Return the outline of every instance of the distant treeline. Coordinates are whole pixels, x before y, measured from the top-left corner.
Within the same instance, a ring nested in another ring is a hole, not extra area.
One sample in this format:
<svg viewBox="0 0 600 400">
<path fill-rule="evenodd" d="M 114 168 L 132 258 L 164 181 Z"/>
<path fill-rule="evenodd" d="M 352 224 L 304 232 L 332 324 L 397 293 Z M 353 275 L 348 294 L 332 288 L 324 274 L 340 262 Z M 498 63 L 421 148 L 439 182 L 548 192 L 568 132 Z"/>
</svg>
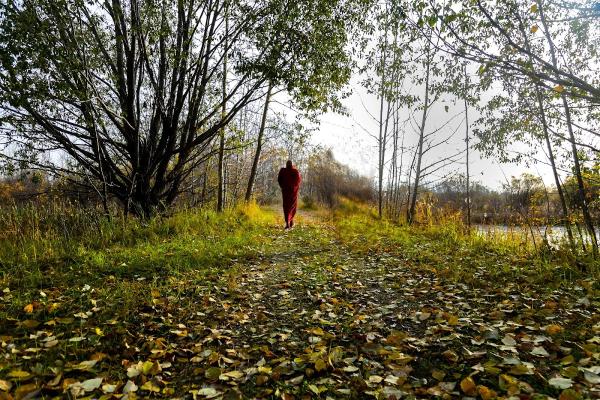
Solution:
<svg viewBox="0 0 600 400">
<path fill-rule="evenodd" d="M 288 158 L 293 158 L 302 173 L 303 179 L 300 195 L 303 206 L 310 208 L 315 206 L 336 207 L 341 197 L 376 206 L 377 200 L 376 182 L 336 160 L 331 150 L 306 146 L 303 142 L 286 141 L 286 136 L 274 136 L 268 141 L 262 153 L 256 177 L 254 196 L 259 203 L 270 204 L 279 202 L 280 193 L 276 180 L 278 171 Z M 560 224 L 561 218 L 560 200 L 554 187 L 545 185 L 541 178 L 527 173 L 512 178 L 498 190 L 492 190 L 480 182 L 470 182 L 471 222 L 475 224 Z M 101 207 L 102 196 L 84 184 L 78 185 L 75 177 L 65 175 L 55 178 L 41 171 L 25 169 L 0 179 L 0 203 L 4 205 L 16 205 L 27 202 L 67 201 L 82 207 Z M 466 179 L 463 174 L 457 174 L 429 187 L 422 187 L 417 204 L 417 223 L 439 222 L 450 217 L 465 220 L 467 204 Z M 213 207 L 217 200 L 218 178 L 210 163 L 216 163 L 216 156 L 207 162 L 208 167 L 198 168 L 184 185 L 190 189 L 177 200 L 178 207 L 208 206 Z M 227 206 L 232 207 L 244 202 L 244 191 L 252 155 L 251 148 L 242 146 L 227 155 L 225 166 L 225 197 Z M 388 189 L 384 191 L 385 216 L 400 222 L 406 222 L 408 207 L 408 186 L 402 183 L 397 190 Z M 591 209 L 595 221 L 600 220 L 600 166 L 586 171 L 585 175 Z M 570 176 L 565 179 L 564 189 L 569 206 L 576 211 L 579 207 L 574 178 Z M 581 216 L 574 212 L 572 222 L 580 222 Z M 115 202 L 113 209 L 117 210 L 120 206 Z"/>
</svg>

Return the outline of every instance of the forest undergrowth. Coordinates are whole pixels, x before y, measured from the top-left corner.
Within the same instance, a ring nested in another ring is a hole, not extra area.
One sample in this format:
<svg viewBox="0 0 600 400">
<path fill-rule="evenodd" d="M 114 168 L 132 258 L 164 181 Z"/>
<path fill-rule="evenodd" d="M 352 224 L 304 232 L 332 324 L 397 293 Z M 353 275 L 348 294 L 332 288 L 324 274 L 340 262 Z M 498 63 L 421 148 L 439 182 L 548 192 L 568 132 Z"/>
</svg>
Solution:
<svg viewBox="0 0 600 400">
<path fill-rule="evenodd" d="M 559 250 L 540 253 L 517 241 L 469 234 L 456 224 L 407 227 L 376 219 L 368 208 L 344 201 L 334 212 L 322 210 L 300 212 L 298 226 L 289 232 L 281 229 L 278 211 L 250 205 L 218 214 L 211 211 L 190 210 L 146 222 L 111 220 L 63 209 L 6 211 L 0 244 L 0 399 L 63 398 L 285 398 L 477 398 L 559 398 L 563 400 L 600 397 L 600 293 L 592 263 L 577 264 L 574 258 Z"/>
</svg>

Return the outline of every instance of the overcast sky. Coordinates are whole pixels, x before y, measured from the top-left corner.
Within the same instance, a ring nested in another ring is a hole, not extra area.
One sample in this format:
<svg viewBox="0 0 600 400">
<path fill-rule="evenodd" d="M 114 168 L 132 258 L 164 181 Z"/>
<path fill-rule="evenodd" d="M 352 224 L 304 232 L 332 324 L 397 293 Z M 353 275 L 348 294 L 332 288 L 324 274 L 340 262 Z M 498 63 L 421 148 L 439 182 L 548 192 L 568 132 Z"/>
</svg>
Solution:
<svg viewBox="0 0 600 400">
<path fill-rule="evenodd" d="M 379 101 L 375 95 L 371 95 L 358 84 L 354 84 L 352 95 L 343 101 L 344 106 L 348 109 L 350 117 L 334 113 L 328 113 L 322 116 L 319 128 L 312 138 L 312 143 L 331 148 L 337 159 L 363 174 L 374 178 L 377 173 L 377 144 L 375 139 L 365 132 L 363 128 L 367 129 L 373 135 L 378 134 L 378 125 L 371 115 L 379 116 Z M 546 183 L 551 185 L 553 181 L 551 171 L 548 166 L 540 163 L 534 165 L 500 164 L 497 160 L 483 157 L 478 151 L 471 150 L 470 161 L 471 177 L 491 188 L 498 189 L 513 175 L 520 175 L 523 171 L 542 176 Z M 428 155 L 429 161 L 464 148 L 464 124 L 446 146 L 446 144 L 439 146 L 434 153 Z M 462 111 L 462 104 L 450 105 L 450 112 L 445 112 L 442 104 L 432 111 L 428 124 L 431 130 L 448 120 L 449 116 Z M 442 176 L 452 170 L 465 171 L 464 156 L 461 156 L 463 163 L 459 165 L 453 165 L 435 175 Z M 417 135 L 411 128 L 407 128 L 407 141 L 416 141 Z M 534 154 L 538 150 L 526 148 L 514 148 L 519 151 Z M 477 117 L 471 110 L 470 120 L 474 121 Z M 545 155 L 537 153 L 537 158 L 545 160 Z M 472 144 L 477 140 L 472 138 Z"/>
</svg>

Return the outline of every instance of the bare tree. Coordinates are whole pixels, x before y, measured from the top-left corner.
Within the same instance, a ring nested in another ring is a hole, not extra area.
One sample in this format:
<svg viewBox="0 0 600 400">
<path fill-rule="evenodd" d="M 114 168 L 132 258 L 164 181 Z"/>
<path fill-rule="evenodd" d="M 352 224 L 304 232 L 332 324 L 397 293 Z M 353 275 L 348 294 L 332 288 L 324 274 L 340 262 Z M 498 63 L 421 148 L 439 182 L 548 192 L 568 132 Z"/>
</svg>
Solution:
<svg viewBox="0 0 600 400">
<path fill-rule="evenodd" d="M 273 87 L 272 83 L 269 83 L 266 95 L 262 116 L 257 138 L 257 143 L 249 178 L 248 181 L 247 188 L 245 196 L 245 201 L 250 201 L 252 194 L 253 187 L 256 176 L 257 170 L 262 148 L 263 138 L 267 120 L 267 116 L 269 108 L 269 104 L 271 99 L 271 94 Z"/>
</svg>

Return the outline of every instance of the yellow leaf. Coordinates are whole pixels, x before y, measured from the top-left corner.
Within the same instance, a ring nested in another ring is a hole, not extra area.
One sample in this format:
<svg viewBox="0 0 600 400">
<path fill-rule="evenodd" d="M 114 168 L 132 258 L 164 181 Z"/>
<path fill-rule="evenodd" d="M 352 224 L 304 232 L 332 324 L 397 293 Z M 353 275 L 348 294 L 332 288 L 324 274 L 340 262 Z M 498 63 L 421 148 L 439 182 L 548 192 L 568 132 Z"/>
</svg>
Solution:
<svg viewBox="0 0 600 400">
<path fill-rule="evenodd" d="M 90 360 L 86 361 L 83 361 L 73 366 L 73 369 L 85 371 L 89 371 L 90 370 L 96 365 L 97 361 L 98 360 Z"/>
<path fill-rule="evenodd" d="M 25 306 L 23 310 L 27 313 L 33 313 L 33 308 L 34 310 L 33 304 L 29 304 Z"/>
<path fill-rule="evenodd" d="M 538 7 L 537 4 L 533 4 L 530 9 L 531 13 L 535 13 L 538 11 Z"/>
<path fill-rule="evenodd" d="M 7 381 L 3 380 L 0 379 L 0 391 L 9 392 L 12 386 L 12 383 Z"/>
<path fill-rule="evenodd" d="M 562 93 L 564 89 L 564 87 L 562 85 L 558 84 L 558 85 L 554 87 L 554 91 L 556 91 L 558 93 Z"/>
<path fill-rule="evenodd" d="M 477 390 L 479 394 L 483 400 L 490 400 L 497 397 L 497 393 L 483 385 L 478 385 Z"/>
<path fill-rule="evenodd" d="M 162 369 L 157 361 L 151 362 L 153 361 L 146 361 L 142 364 L 141 368 L 141 372 L 145 375 L 155 375 L 159 373 Z"/>
<path fill-rule="evenodd" d="M 258 370 L 261 373 L 267 374 L 271 374 L 272 370 L 270 367 L 260 366 L 259 365 Z"/>
<path fill-rule="evenodd" d="M 244 375 L 244 373 L 240 371 L 232 371 L 221 374 L 230 378 L 235 379 L 239 379 L 243 377 Z"/>
<path fill-rule="evenodd" d="M 320 372 L 321 371 L 326 369 L 327 367 L 326 363 L 321 359 L 318 359 L 315 363 L 315 367 L 316 371 Z"/>
<path fill-rule="evenodd" d="M 151 381 L 147 381 L 147 382 L 143 384 L 140 388 L 142 390 L 144 390 L 152 392 L 160 392 L 160 387 L 159 387 L 154 383 Z"/>
<path fill-rule="evenodd" d="M 309 384 L 308 387 L 312 392 L 318 395 L 321 391 L 320 388 L 313 384 Z"/>
<path fill-rule="evenodd" d="M 509 375 L 505 374 L 501 374 L 499 378 L 499 387 L 503 390 L 511 390 L 516 387 L 519 383 L 519 381 L 515 378 Z"/>
<path fill-rule="evenodd" d="M 432 377 L 437 380 L 441 382 L 444 378 L 446 374 L 445 372 L 437 369 L 434 369 L 432 372 Z"/>
<path fill-rule="evenodd" d="M 15 380 L 24 380 L 29 379 L 33 376 L 29 372 L 21 370 L 11 370 L 13 371 L 9 372 L 7 376 Z"/>
<path fill-rule="evenodd" d="M 477 388 L 475 383 L 472 377 L 468 377 L 463 379 L 460 383 L 461 390 L 466 394 L 470 396 L 472 396 L 476 395 L 477 391 L 476 390 Z"/>
<path fill-rule="evenodd" d="M 317 328 L 312 328 L 307 330 L 308 332 L 318 336 L 323 336 L 325 333 L 323 329 L 319 327 L 315 327 Z"/>
<path fill-rule="evenodd" d="M 538 31 L 539 27 L 537 25 L 533 25 L 530 29 L 531 33 L 536 33 Z"/>
<path fill-rule="evenodd" d="M 102 330 L 103 329 L 101 329 L 98 327 L 96 327 L 95 330 L 96 335 L 100 336 L 104 336 L 104 334 Z"/>
</svg>

